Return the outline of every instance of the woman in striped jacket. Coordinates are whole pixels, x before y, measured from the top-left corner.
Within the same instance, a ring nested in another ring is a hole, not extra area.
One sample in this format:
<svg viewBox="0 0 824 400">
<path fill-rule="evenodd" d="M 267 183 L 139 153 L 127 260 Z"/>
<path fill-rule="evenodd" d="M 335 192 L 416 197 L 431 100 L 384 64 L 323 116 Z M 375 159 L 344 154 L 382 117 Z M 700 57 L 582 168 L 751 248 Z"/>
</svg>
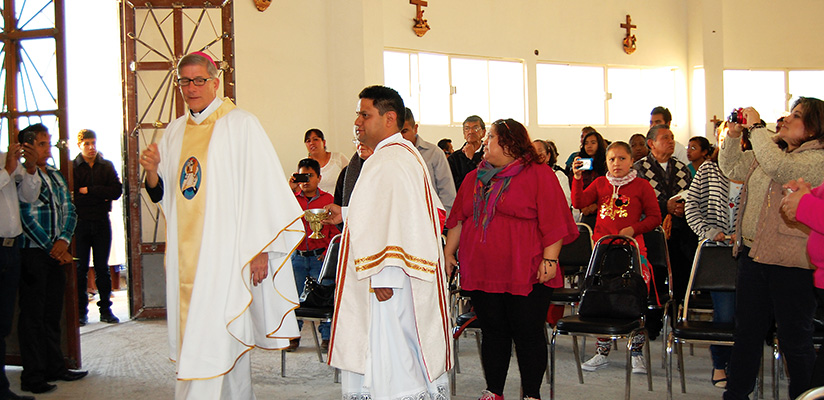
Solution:
<svg viewBox="0 0 824 400">
<path fill-rule="evenodd" d="M 689 226 L 701 240 L 707 239 L 719 242 L 729 240 L 735 229 L 735 218 L 739 203 L 740 193 L 744 182 L 732 182 L 723 174 L 718 165 L 718 148 L 712 154 L 698 169 L 689 188 L 689 193 L 685 206 L 685 215 Z M 713 363 L 713 370 L 711 379 L 714 386 L 721 388 L 726 388 L 726 370 L 731 354 L 731 346 L 711 345 L 710 350 Z M 735 292 L 711 292 L 713 303 L 713 321 L 722 323 L 733 322 L 734 316 Z M 716 142 L 720 143 L 717 134 Z"/>
</svg>

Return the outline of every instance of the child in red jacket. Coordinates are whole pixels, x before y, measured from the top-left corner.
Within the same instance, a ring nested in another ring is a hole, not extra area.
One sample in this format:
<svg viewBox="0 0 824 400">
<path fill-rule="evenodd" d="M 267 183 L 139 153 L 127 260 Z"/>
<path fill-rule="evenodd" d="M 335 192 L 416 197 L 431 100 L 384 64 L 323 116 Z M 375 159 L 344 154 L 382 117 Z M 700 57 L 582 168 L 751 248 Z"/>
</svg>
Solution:
<svg viewBox="0 0 824 400">
<path fill-rule="evenodd" d="M 572 204 L 574 208 L 597 202 L 597 218 L 593 235 L 593 242 L 606 235 L 621 235 L 633 237 L 638 244 L 642 265 L 642 273 L 649 286 L 651 279 L 651 269 L 646 259 L 646 248 L 644 244 L 643 234 L 653 230 L 661 223 L 661 215 L 656 196 L 652 187 L 646 179 L 636 179 L 636 172 L 632 167 L 632 149 L 626 142 L 613 142 L 608 148 L 606 161 L 608 170 L 607 175 L 599 177 L 583 190 L 580 168 L 583 164 L 577 157 L 573 163 Z M 608 365 L 607 357 L 611 348 L 611 340 L 598 338 L 596 353 L 590 360 L 582 364 L 582 370 L 593 371 Z M 647 373 L 641 351 L 645 338 L 639 335 L 632 342 L 632 373 Z"/>
</svg>

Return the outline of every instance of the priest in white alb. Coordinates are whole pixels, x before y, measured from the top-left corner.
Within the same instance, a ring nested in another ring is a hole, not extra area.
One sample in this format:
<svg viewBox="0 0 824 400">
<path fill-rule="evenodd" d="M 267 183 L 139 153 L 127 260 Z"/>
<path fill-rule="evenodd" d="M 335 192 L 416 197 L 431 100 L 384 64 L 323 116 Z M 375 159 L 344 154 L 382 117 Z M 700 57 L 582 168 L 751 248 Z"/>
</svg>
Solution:
<svg viewBox="0 0 824 400">
<path fill-rule="evenodd" d="M 146 187 L 152 200 L 160 203 L 167 221 L 166 238 L 167 315 L 171 357 L 176 363 L 176 399 L 253 399 L 249 353 L 252 348 L 278 349 L 288 347 L 290 338 L 299 337 L 294 311 L 298 302 L 289 256 L 303 238 L 302 211 L 286 182 L 277 154 L 257 118 L 234 105 L 230 100 L 217 97 L 219 82 L 216 65 L 208 55 L 197 52 L 182 57 L 177 68 L 177 83 L 188 106 L 187 114 L 170 123 L 159 143 L 151 145 L 141 153 L 140 163 L 146 171 Z"/>
<path fill-rule="evenodd" d="M 452 366 L 452 354 L 446 281 L 440 235 L 445 212 L 430 179 L 426 164 L 417 149 L 399 133 L 403 125 L 405 109 L 401 97 L 391 88 L 371 85 L 360 93 L 355 126 L 359 141 L 374 149 L 374 153 L 364 164 L 352 193 L 348 208 L 343 210 L 345 224 L 337 273 L 336 300 L 328 363 L 343 370 L 341 378 L 343 399 L 373 400 L 416 399 L 449 399 L 447 372 Z M 339 208 L 331 205 L 333 220 L 340 218 Z"/>
</svg>

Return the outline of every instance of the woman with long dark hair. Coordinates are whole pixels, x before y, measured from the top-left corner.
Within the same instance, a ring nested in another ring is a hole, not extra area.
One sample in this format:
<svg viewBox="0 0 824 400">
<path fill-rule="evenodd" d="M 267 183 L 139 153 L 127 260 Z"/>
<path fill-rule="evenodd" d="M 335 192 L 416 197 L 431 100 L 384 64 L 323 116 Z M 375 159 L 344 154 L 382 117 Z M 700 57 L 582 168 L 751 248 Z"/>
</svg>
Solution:
<svg viewBox="0 0 824 400">
<path fill-rule="evenodd" d="M 745 399 L 753 389 L 760 362 L 764 338 L 775 320 L 778 338 L 788 369 L 790 398 L 795 398 L 809 388 L 815 359 L 812 337 L 816 303 L 813 290 L 813 267 L 805 250 L 809 231 L 797 222 L 792 222 L 781 212 L 782 186 L 795 179 L 802 178 L 813 185 L 820 185 L 824 176 L 824 101 L 803 97 L 798 99 L 776 135 L 760 123 L 760 114 L 754 108 L 745 108 L 742 113 L 749 124 L 751 150 L 743 151 L 736 140 L 725 140 L 721 147 L 719 162 L 722 172 L 731 179 L 744 181 L 735 232 L 736 238 L 734 252 L 739 262 L 736 291 L 735 336 L 724 399 Z M 732 123 L 727 138 L 741 137 L 744 126 Z"/>
</svg>

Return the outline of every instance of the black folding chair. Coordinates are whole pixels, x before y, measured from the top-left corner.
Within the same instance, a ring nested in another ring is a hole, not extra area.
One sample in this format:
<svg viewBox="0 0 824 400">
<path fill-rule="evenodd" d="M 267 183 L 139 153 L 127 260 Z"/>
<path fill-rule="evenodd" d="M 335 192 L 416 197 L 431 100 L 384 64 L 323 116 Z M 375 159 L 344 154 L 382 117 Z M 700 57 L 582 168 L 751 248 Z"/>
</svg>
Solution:
<svg viewBox="0 0 824 400">
<path fill-rule="evenodd" d="M 567 282 L 569 287 L 563 287 L 554 289 L 551 297 L 551 302 L 557 304 L 570 305 L 574 315 L 576 306 L 580 299 L 580 286 L 581 278 L 591 258 L 593 249 L 592 232 L 588 225 L 581 223 L 577 223 L 579 235 L 576 240 L 562 247 L 559 256 L 559 265 L 561 265 Z"/>
<path fill-rule="evenodd" d="M 674 306 L 672 286 L 672 271 L 669 256 L 666 237 L 662 228 L 659 226 L 652 231 L 643 234 L 645 244 L 647 251 L 647 260 L 652 269 L 656 279 L 656 285 L 650 285 L 651 289 L 655 288 L 657 295 L 650 293 L 648 308 L 650 310 L 664 310 L 662 317 L 663 328 L 661 336 L 665 338 L 669 329 L 669 325 L 667 309 Z M 665 368 L 666 357 L 663 355 L 666 345 L 664 340 L 662 340 L 662 350 L 661 367 Z M 652 324 L 648 321 L 648 325 Z"/>
<path fill-rule="evenodd" d="M 735 291 L 737 267 L 737 262 L 732 255 L 732 249 L 729 245 L 708 240 L 704 240 L 698 246 L 694 260 L 691 274 L 683 304 L 679 309 L 676 322 L 672 330 L 667 337 L 665 355 L 668 359 L 666 371 L 667 381 L 668 399 L 672 399 L 672 353 L 674 348 L 678 354 L 682 393 L 686 393 L 683 347 L 683 343 L 698 343 L 722 345 L 732 345 L 734 341 L 734 323 L 715 323 L 711 321 L 692 320 L 692 293 L 699 291 Z"/>
<path fill-rule="evenodd" d="M 302 306 L 295 310 L 296 318 L 310 323 L 319 362 L 324 363 L 316 325 L 323 322 L 331 322 L 334 314 L 334 307 L 304 307 Z M 342 234 L 338 234 L 332 238 L 325 256 L 318 278 L 318 282 L 322 284 L 329 281 L 335 281 L 335 277 L 338 263 L 338 256 Z M 285 378 L 286 358 L 286 350 L 281 350 L 281 376 Z M 335 369 L 335 383 L 339 380 L 338 375 L 339 371 Z"/>
<path fill-rule="evenodd" d="M 555 399 L 555 345 L 558 334 L 571 335 L 573 340 L 573 350 L 577 368 L 579 383 L 584 384 L 580 353 L 576 336 L 606 337 L 614 340 L 627 337 L 626 374 L 625 399 L 630 399 L 630 385 L 632 372 L 631 359 L 631 344 L 634 337 L 639 334 L 646 334 L 643 314 L 639 318 L 629 319 L 599 318 L 582 317 L 579 312 L 588 300 L 584 295 L 579 306 L 578 315 L 568 316 L 559 320 L 553 330 L 550 345 L 550 398 Z M 607 235 L 598 240 L 589 263 L 585 277 L 626 271 L 630 267 L 633 273 L 641 274 L 640 257 L 637 245 L 634 239 L 625 236 Z M 629 259 L 619 257 L 606 259 L 611 262 L 601 262 L 605 257 L 609 257 L 615 246 L 623 247 L 624 254 L 631 254 Z M 645 355 L 647 366 L 650 362 L 648 339 L 644 344 L 643 351 Z M 648 390 L 652 392 L 652 382 L 651 373 L 647 372 Z M 616 246 L 615 241 L 623 242 Z"/>
</svg>

